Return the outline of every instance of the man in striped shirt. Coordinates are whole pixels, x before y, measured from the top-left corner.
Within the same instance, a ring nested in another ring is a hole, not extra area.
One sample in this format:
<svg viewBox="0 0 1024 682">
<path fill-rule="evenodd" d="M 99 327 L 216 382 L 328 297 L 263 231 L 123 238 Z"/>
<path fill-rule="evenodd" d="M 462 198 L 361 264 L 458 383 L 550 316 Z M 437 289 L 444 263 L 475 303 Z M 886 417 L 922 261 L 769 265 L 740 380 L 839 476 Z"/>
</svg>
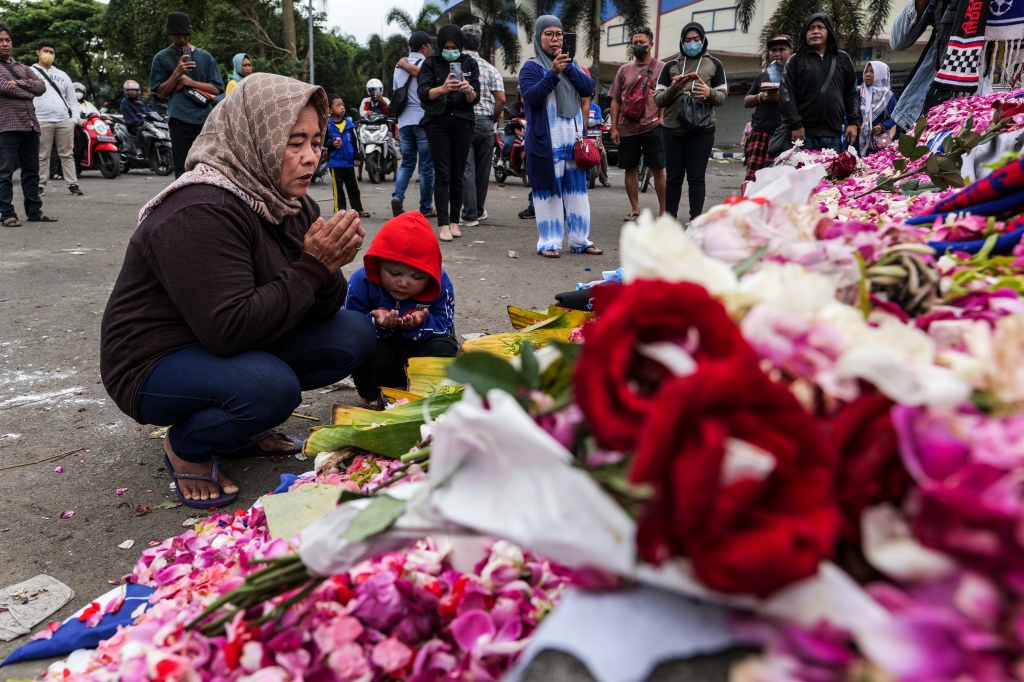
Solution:
<svg viewBox="0 0 1024 682">
<path fill-rule="evenodd" d="M 474 227 L 488 217 L 484 206 L 487 194 L 495 135 L 495 124 L 501 117 L 505 103 L 505 96 L 503 79 L 495 67 L 482 58 L 478 53 L 482 40 L 481 27 L 474 25 L 465 25 L 461 30 L 463 37 L 463 51 L 477 62 L 479 70 L 480 96 L 474 105 L 475 123 L 471 145 L 464 175 L 463 210 L 460 223 L 466 227 Z"/>
<path fill-rule="evenodd" d="M 13 205 L 13 175 L 16 165 L 21 165 L 21 182 L 25 209 L 29 222 L 53 222 L 56 220 L 42 213 L 42 203 L 39 193 L 39 162 L 40 128 L 32 101 L 45 93 L 46 85 L 30 68 L 12 59 L 13 43 L 13 32 L 6 23 L 0 23 L 0 92 L 0 218 L 4 227 L 17 227 L 21 225 Z"/>
</svg>

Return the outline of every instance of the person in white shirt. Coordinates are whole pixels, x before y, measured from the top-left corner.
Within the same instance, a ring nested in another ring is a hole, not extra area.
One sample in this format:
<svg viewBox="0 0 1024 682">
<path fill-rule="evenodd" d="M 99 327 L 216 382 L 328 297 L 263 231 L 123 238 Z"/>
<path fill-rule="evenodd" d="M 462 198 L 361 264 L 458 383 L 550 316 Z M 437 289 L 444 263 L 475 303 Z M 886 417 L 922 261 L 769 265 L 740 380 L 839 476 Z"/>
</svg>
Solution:
<svg viewBox="0 0 1024 682">
<path fill-rule="evenodd" d="M 85 99 L 87 90 L 83 84 L 76 82 L 72 84 L 79 107 L 80 117 L 83 121 L 93 114 L 100 115 L 99 110 L 91 103 Z"/>
<path fill-rule="evenodd" d="M 420 192 L 419 211 L 428 217 L 436 217 L 436 211 L 433 207 L 434 168 L 425 132 L 419 125 L 424 113 L 417 91 L 417 78 L 422 62 L 432 54 L 432 38 L 424 31 L 413 32 L 409 40 L 410 54 L 399 61 L 394 71 L 393 87 L 396 92 L 408 84 L 407 95 L 403 109 L 398 113 L 398 135 L 401 148 L 401 165 L 396 176 L 395 187 L 391 202 L 393 215 L 397 216 L 404 212 L 405 194 L 417 164 L 417 156 L 419 161 Z"/>
<path fill-rule="evenodd" d="M 80 111 L 70 77 L 63 71 L 53 66 L 55 58 L 55 44 L 49 41 L 39 41 L 36 51 L 38 62 L 32 68 L 47 87 L 44 94 L 35 98 L 33 102 L 40 127 L 39 163 L 41 171 L 48 169 L 52 148 L 55 144 L 61 163 L 63 175 L 73 196 L 84 194 L 78 187 L 73 152 L 75 131 L 80 119 Z M 40 172 L 38 193 L 43 194 L 49 176 L 48 172 Z"/>
</svg>

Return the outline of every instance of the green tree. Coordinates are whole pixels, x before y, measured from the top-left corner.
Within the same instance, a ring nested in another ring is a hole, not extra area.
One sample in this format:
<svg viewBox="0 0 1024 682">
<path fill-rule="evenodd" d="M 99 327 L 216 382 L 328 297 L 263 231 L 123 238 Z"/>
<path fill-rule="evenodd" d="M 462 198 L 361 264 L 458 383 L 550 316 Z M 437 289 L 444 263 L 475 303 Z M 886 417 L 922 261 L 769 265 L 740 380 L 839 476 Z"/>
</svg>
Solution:
<svg viewBox="0 0 1024 682">
<path fill-rule="evenodd" d="M 469 7 L 459 12 L 451 18 L 451 23 L 458 25 L 479 24 L 482 32 L 481 56 L 492 64 L 496 62 L 495 51 L 500 50 L 503 66 L 515 74 L 523 60 L 518 35 L 518 27 L 522 27 L 528 42 L 532 42 L 535 18 L 532 12 L 525 6 L 506 0 L 469 0 Z"/>
<path fill-rule="evenodd" d="M 373 77 L 381 80 L 387 93 L 391 92 L 393 70 L 398 61 L 403 57 L 407 55 L 409 50 L 407 37 L 399 34 L 393 34 L 384 39 L 378 34 L 373 34 L 369 38 L 365 47 L 360 50 L 355 61 L 360 79 L 359 85 L 361 94 L 360 99 L 366 96 L 365 89 L 365 82 Z M 346 100 L 347 105 L 352 105 Z"/>
<path fill-rule="evenodd" d="M 101 37 L 102 18 L 107 7 L 95 0 L 40 0 L 28 3 L 6 1 L 0 2 L 0 12 L 15 34 L 14 58 L 25 63 L 34 63 L 38 60 L 35 51 L 37 43 L 41 40 L 51 40 L 56 46 L 58 67 L 65 71 L 76 80 L 95 87 L 99 77 L 104 49 L 104 43 Z"/>
<path fill-rule="evenodd" d="M 590 72 L 597 78 L 600 71 L 600 55 L 602 43 L 602 23 L 611 8 L 617 9 L 628 34 L 647 25 L 649 20 L 645 0 L 615 0 L 614 6 L 607 0 L 538 0 L 537 7 L 538 15 L 554 13 L 556 3 L 564 30 L 575 32 L 581 36 L 580 46 L 586 45 L 586 53 L 591 59 Z"/>
<path fill-rule="evenodd" d="M 423 31 L 432 35 L 436 33 L 436 22 L 443 14 L 442 8 L 438 5 L 429 2 L 424 4 L 415 19 L 405 11 L 400 8 L 392 8 L 385 17 L 385 21 L 389 24 L 395 23 L 408 35 L 418 31 Z"/>
<path fill-rule="evenodd" d="M 789 34 L 799 42 L 799 36 L 806 18 L 815 12 L 825 12 L 832 19 L 837 40 L 841 48 L 850 51 L 858 49 L 864 39 L 875 38 L 884 28 L 892 9 L 892 0 L 782 0 L 762 30 L 760 37 L 763 44 L 774 35 Z M 737 0 L 737 14 L 741 29 L 747 32 L 753 19 L 759 0 Z"/>
</svg>

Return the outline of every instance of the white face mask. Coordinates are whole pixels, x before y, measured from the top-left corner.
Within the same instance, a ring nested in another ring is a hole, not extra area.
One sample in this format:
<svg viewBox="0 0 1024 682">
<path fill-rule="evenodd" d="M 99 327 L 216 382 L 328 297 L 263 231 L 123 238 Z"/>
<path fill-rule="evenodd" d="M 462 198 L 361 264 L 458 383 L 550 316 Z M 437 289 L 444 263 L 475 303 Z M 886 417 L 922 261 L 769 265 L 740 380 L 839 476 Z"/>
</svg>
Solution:
<svg viewBox="0 0 1024 682">
<path fill-rule="evenodd" d="M 85 94 L 82 92 L 76 92 L 76 98 L 79 102 L 80 101 L 84 100 Z"/>
</svg>

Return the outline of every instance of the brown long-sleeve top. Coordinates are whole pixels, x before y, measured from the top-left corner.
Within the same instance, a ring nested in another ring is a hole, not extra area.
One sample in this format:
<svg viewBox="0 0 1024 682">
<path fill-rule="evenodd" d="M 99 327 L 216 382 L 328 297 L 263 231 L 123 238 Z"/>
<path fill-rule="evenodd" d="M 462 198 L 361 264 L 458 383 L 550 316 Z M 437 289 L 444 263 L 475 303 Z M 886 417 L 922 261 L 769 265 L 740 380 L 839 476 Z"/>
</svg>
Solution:
<svg viewBox="0 0 1024 682">
<path fill-rule="evenodd" d="M 261 218 L 241 200 L 223 189 L 207 185 L 188 185 L 171 194 L 140 224 L 130 240 L 125 258 L 102 318 L 100 371 L 104 386 L 120 409 L 139 421 L 137 396 L 147 374 L 164 355 L 200 343 L 216 355 L 229 356 L 248 350 L 272 350 L 300 321 L 330 317 L 342 307 L 348 287 L 341 271 L 334 273 L 301 249 L 305 233 L 320 214 L 317 204 L 307 196 L 302 199 L 302 211 L 276 226 Z"/>
</svg>

